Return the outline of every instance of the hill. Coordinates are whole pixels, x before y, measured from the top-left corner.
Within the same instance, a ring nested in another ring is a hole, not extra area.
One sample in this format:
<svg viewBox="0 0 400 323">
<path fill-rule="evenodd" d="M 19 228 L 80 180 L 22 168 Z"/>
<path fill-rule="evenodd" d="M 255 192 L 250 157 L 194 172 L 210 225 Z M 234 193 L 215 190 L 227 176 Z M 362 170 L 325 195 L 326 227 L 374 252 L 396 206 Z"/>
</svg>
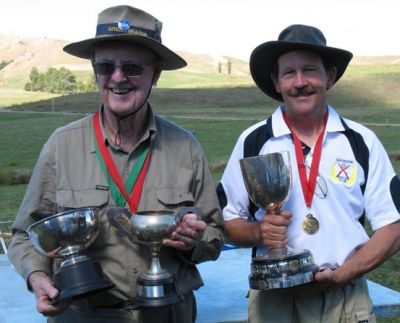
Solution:
<svg viewBox="0 0 400 323">
<path fill-rule="evenodd" d="M 40 72 L 44 72 L 50 67 L 58 68 L 63 66 L 73 71 L 78 80 L 87 81 L 92 74 L 91 66 L 89 62 L 64 53 L 62 49 L 68 42 L 64 40 L 60 40 L 44 38 L 33 38 L 5 35 L 0 35 L 0 61 L 12 61 L 0 71 L 0 107 L 5 107 L 16 104 L 50 98 L 49 94 L 23 91 L 24 85 L 28 81 L 30 70 L 34 67 L 38 68 Z M 379 57 L 354 57 L 344 76 L 332 92 L 333 96 L 347 98 L 357 96 L 357 100 L 351 100 L 344 103 L 347 105 L 364 105 L 368 102 L 378 106 L 400 107 L 400 100 L 397 94 L 400 81 L 400 56 L 381 56 Z M 248 62 L 231 57 L 216 57 L 211 55 L 180 52 L 178 53 L 187 60 L 188 66 L 183 69 L 164 73 L 158 84 L 159 88 L 181 89 L 210 88 L 225 88 L 254 86 L 254 82 L 249 74 Z M 231 75 L 227 73 L 228 60 L 232 63 Z M 221 64 L 221 73 L 218 73 L 218 64 Z"/>
<path fill-rule="evenodd" d="M 64 67 L 76 73 L 78 77 L 86 77 L 92 73 L 89 61 L 75 57 L 65 53 L 62 49 L 68 42 L 64 40 L 60 40 L 44 38 L 34 38 L 18 36 L 4 35 L 0 35 L 0 62 L 4 61 L 11 62 L 0 71 L 0 86 L 10 88 L 23 88 L 28 79 L 29 73 L 32 67 L 36 67 L 40 72 L 44 72 L 50 67 Z M 217 57 L 209 55 L 194 54 L 183 52 L 178 53 L 188 62 L 188 66 L 182 70 L 182 72 L 193 73 L 218 73 L 218 64 L 221 63 L 222 73 L 227 73 L 226 65 L 229 59 L 232 63 L 232 74 L 237 75 L 248 75 L 248 63 L 231 57 Z"/>
<path fill-rule="evenodd" d="M 89 70 L 90 66 L 85 60 L 74 57 L 65 53 L 61 49 L 66 43 L 65 41 L 42 38 L 31 38 L 16 36 L 4 35 L 0 35 L 0 61 L 12 61 L 0 71 L 0 86 L 9 87 L 18 87 L 22 88 L 25 83 L 28 79 L 27 77 L 32 67 L 37 67 L 39 71 L 45 71 L 50 67 L 59 67 L 63 66 L 72 70 Z"/>
</svg>

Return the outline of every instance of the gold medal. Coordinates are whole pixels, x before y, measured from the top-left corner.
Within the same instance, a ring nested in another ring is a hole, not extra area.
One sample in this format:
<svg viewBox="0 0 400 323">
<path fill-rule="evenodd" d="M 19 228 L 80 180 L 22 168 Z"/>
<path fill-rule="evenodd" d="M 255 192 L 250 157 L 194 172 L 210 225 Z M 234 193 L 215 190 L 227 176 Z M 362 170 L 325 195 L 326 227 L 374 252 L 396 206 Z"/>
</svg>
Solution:
<svg viewBox="0 0 400 323">
<path fill-rule="evenodd" d="M 303 221 L 302 225 L 304 232 L 310 235 L 316 234 L 318 232 L 319 228 L 319 222 L 317 218 L 316 218 L 311 214 L 307 214 L 307 215 Z"/>
</svg>

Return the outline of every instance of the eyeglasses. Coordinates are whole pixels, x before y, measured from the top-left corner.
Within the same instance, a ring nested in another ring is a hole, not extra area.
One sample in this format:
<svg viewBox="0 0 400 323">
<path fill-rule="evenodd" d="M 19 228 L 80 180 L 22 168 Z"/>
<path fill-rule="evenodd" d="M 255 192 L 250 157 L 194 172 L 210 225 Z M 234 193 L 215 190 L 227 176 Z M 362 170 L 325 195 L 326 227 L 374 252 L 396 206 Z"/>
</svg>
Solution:
<svg viewBox="0 0 400 323">
<path fill-rule="evenodd" d="M 95 73 L 99 75 L 104 75 L 108 76 L 112 75 L 117 67 L 121 69 L 121 71 L 125 76 L 132 77 L 136 77 L 141 76 L 145 68 L 153 64 L 154 62 L 149 63 L 151 64 L 145 65 L 140 65 L 132 63 L 128 63 L 120 65 L 112 64 L 114 63 L 102 62 L 92 63 Z"/>
</svg>

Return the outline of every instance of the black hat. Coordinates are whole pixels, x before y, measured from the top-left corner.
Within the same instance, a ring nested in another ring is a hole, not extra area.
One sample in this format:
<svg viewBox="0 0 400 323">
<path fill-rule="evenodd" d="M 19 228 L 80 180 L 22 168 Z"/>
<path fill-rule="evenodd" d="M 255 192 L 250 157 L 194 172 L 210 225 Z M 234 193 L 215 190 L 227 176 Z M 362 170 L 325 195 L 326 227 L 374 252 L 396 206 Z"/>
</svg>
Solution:
<svg viewBox="0 0 400 323">
<path fill-rule="evenodd" d="M 281 94 L 276 91 L 274 84 L 271 78 L 271 73 L 278 59 L 281 55 L 290 51 L 302 49 L 313 51 L 319 54 L 330 62 L 337 70 L 335 82 L 342 76 L 353 56 L 352 52 L 332 47 L 326 46 L 326 40 L 322 32 L 317 28 L 310 26 L 296 24 L 288 27 L 281 32 L 277 41 L 271 41 L 263 43 L 254 49 L 250 58 L 250 70 L 253 78 L 258 87 L 269 96 L 279 101 L 283 101 Z"/>
<path fill-rule="evenodd" d="M 162 22 L 151 15 L 139 9 L 130 6 L 122 5 L 108 8 L 99 13 L 98 17 L 96 33 L 95 37 L 81 41 L 72 43 L 63 48 L 64 51 L 72 55 L 82 58 L 90 59 L 93 54 L 93 46 L 101 41 L 114 40 L 140 44 L 148 48 L 156 53 L 164 63 L 163 69 L 168 70 L 178 69 L 186 66 L 185 60 L 162 44 L 161 38 Z"/>
</svg>

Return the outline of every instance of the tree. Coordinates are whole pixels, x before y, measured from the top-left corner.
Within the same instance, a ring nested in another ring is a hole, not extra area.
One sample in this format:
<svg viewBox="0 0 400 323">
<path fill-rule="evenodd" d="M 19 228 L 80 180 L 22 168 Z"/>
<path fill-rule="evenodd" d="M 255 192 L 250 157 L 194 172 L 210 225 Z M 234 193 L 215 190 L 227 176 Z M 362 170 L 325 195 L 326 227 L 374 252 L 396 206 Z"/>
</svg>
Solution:
<svg viewBox="0 0 400 323">
<path fill-rule="evenodd" d="M 44 83 L 43 85 L 42 79 L 39 72 L 38 72 L 37 68 L 33 67 L 29 75 L 30 82 L 28 82 L 25 86 L 25 90 L 32 91 L 42 91 Z"/>
<path fill-rule="evenodd" d="M 85 92 L 96 92 L 98 88 L 97 87 L 97 83 L 94 75 L 92 75 L 90 79 L 86 85 Z"/>
<path fill-rule="evenodd" d="M 63 67 L 61 67 L 57 72 L 57 89 L 58 93 L 72 93 L 77 91 L 77 84 L 75 75 L 69 70 Z"/>
<path fill-rule="evenodd" d="M 30 82 L 25 84 L 25 90 L 30 91 L 44 91 L 54 93 L 59 93 L 68 94 L 76 92 L 78 88 L 76 78 L 74 74 L 69 70 L 63 67 L 57 69 L 52 67 L 47 70 L 46 73 L 39 73 L 37 68 L 33 67 L 31 71 L 29 76 Z"/>
<path fill-rule="evenodd" d="M 12 60 L 8 61 L 2 60 L 0 63 L 0 70 L 1 70 L 6 66 L 12 62 Z"/>
</svg>

